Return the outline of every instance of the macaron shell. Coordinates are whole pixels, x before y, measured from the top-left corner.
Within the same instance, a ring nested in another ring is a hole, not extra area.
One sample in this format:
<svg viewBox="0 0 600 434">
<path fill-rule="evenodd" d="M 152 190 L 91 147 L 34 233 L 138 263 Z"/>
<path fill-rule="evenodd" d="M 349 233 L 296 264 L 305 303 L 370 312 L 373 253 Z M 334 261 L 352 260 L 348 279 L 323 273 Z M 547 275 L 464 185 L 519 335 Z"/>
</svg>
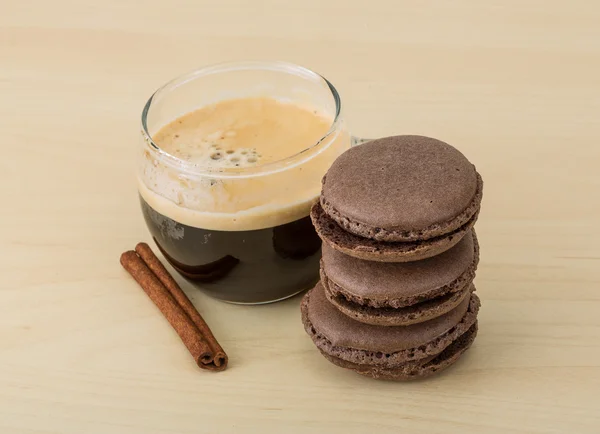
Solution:
<svg viewBox="0 0 600 434">
<path fill-rule="evenodd" d="M 375 308 L 367 306 L 362 306 L 351 302 L 331 288 L 335 288 L 335 284 L 327 280 L 326 275 L 322 272 L 322 283 L 325 289 L 325 295 L 330 302 L 337 310 L 351 318 L 362 323 L 379 326 L 406 326 L 429 321 L 446 313 L 455 308 L 468 297 L 475 289 L 473 285 L 469 282 L 460 290 L 448 293 L 429 300 L 418 303 L 414 305 L 400 308 Z"/>
<path fill-rule="evenodd" d="M 352 319 L 337 310 L 326 298 L 323 285 L 319 283 L 304 296 L 303 307 L 307 315 L 307 319 L 316 333 L 327 339 L 331 346 L 339 348 L 351 348 L 358 351 L 369 352 L 378 352 L 389 354 L 405 351 L 411 352 L 419 347 L 426 346 L 456 329 L 468 312 L 477 310 L 479 306 L 479 300 L 474 294 L 464 300 L 453 310 L 439 317 L 427 322 L 404 327 L 381 327 L 365 324 Z M 424 354 L 413 359 L 421 358 L 442 351 L 439 349 L 429 354 Z"/>
<path fill-rule="evenodd" d="M 407 242 L 380 242 L 358 236 L 346 231 L 326 214 L 318 201 L 311 209 L 311 218 L 319 237 L 333 248 L 344 254 L 360 259 L 371 261 L 390 262 L 405 262 L 416 261 L 429 258 L 442 253 L 456 245 L 474 225 L 478 216 L 477 211 L 467 223 L 453 232 L 442 236 L 423 241 Z"/>
<path fill-rule="evenodd" d="M 413 348 L 386 353 L 384 349 L 370 351 L 355 348 L 351 346 L 334 345 L 322 331 L 317 329 L 318 325 L 313 325 L 308 315 L 311 310 L 311 296 L 319 291 L 319 283 L 315 288 L 305 294 L 301 304 L 302 319 L 305 330 L 319 350 L 333 356 L 352 363 L 387 366 L 398 366 L 405 363 L 424 359 L 440 353 L 475 323 L 480 304 L 479 298 L 475 294 L 471 295 L 467 311 L 457 324 L 445 333 L 436 337 L 428 342 Z M 426 329 L 428 323 L 423 323 L 416 326 L 400 327 L 380 327 L 358 323 L 338 312 L 338 314 L 345 317 L 346 324 L 356 323 L 359 327 L 377 329 L 385 335 L 389 336 L 394 334 L 393 329 L 408 328 L 414 328 L 418 326 L 422 329 Z M 329 308 L 337 312 L 334 307 Z"/>
<path fill-rule="evenodd" d="M 390 263 L 367 261 L 355 258 L 341 253 L 325 242 L 322 247 L 322 268 L 329 281 L 333 282 L 343 296 L 353 303 L 373 307 L 389 307 L 398 308 L 412 305 L 464 288 L 474 277 L 479 257 L 479 247 L 475 233 L 472 229 L 454 247 L 434 257 L 414 262 Z"/>
<path fill-rule="evenodd" d="M 416 362 L 411 362 L 393 367 L 386 367 L 352 363 L 328 354 L 322 351 L 321 354 L 332 363 L 340 367 L 353 370 L 362 375 L 381 380 L 404 381 L 423 379 L 432 375 L 438 373 L 452 365 L 469 349 L 476 337 L 478 329 L 477 320 L 471 327 L 438 355 L 429 357 Z"/>
<path fill-rule="evenodd" d="M 473 165 L 456 148 L 438 140 L 422 136 L 394 136 L 375 140 L 348 150 L 334 162 L 323 181 L 321 204 L 329 216 L 346 230 L 356 235 L 382 241 L 414 241 L 428 239 L 454 231 L 466 223 L 479 208 L 482 192 L 482 182 Z"/>
</svg>

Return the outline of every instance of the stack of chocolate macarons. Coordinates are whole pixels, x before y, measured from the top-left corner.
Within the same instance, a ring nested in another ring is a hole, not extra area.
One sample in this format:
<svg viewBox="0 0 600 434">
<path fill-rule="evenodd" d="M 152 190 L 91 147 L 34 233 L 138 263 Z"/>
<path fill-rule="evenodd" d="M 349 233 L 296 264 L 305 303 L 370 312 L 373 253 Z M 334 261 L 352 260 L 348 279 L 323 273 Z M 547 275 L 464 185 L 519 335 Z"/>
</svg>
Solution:
<svg viewBox="0 0 600 434">
<path fill-rule="evenodd" d="M 479 213 L 483 183 L 474 166 L 457 150 L 444 142 L 421 136 L 396 136 L 376 140 L 351 149 L 337 159 L 324 178 L 320 201 L 312 209 L 311 218 L 323 243 L 320 282 L 302 300 L 302 319 L 307 332 L 323 355 L 334 364 L 374 378 L 405 380 L 426 377 L 454 363 L 472 343 L 477 333 L 477 315 L 480 305 L 473 282 L 479 259 L 479 247 L 473 227 Z"/>
</svg>

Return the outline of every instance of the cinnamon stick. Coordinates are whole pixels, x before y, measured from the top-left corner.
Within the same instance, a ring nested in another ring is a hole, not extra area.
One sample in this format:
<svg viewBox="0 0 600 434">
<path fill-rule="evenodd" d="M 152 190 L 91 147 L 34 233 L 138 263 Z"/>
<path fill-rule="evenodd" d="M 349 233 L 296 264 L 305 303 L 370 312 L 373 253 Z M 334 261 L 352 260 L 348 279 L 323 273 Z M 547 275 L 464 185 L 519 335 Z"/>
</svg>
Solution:
<svg viewBox="0 0 600 434">
<path fill-rule="evenodd" d="M 129 272 L 159 309 L 178 334 L 200 368 L 216 371 L 225 370 L 228 359 L 207 325 L 184 293 L 147 245 L 139 245 L 135 248 L 141 251 L 146 259 L 134 251 L 128 251 L 122 254 L 120 261 L 123 267 Z"/>
<path fill-rule="evenodd" d="M 202 360 L 202 363 L 213 369 L 220 368 L 225 370 L 228 360 L 228 358 L 223 349 L 218 342 L 207 324 L 184 292 L 164 266 L 146 243 L 137 243 L 135 250 L 150 269 L 159 279 L 199 330 L 211 349 L 211 360 Z M 214 364 L 214 368 L 209 366 Z"/>
</svg>

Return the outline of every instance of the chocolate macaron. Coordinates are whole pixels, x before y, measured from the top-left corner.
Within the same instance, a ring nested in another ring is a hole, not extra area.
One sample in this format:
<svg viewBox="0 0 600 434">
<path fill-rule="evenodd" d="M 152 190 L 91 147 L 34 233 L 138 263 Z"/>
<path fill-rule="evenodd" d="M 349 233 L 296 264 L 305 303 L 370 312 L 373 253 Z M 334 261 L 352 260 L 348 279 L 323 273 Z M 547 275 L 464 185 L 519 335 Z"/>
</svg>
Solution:
<svg viewBox="0 0 600 434">
<path fill-rule="evenodd" d="M 324 177 L 320 202 L 313 207 L 311 217 L 320 237 L 333 248 L 347 255 L 366 260 L 388 262 L 404 262 L 420 260 L 437 255 L 457 244 L 474 224 L 478 216 L 482 195 L 483 181 L 473 165 L 457 149 L 439 140 L 421 136 L 393 136 L 372 141 L 350 149 L 337 159 Z"/>
<path fill-rule="evenodd" d="M 474 230 L 469 230 L 458 244 L 439 255 L 421 261 L 400 263 L 389 263 L 366 261 L 343 254 L 326 244 L 323 245 L 321 267 L 321 279 L 327 299 L 341 312 L 358 321 L 369 324 L 384 326 L 397 326 L 414 324 L 427 321 L 439 316 L 453 309 L 470 296 L 474 288 L 472 284 L 479 259 L 479 247 Z"/>
<path fill-rule="evenodd" d="M 301 307 L 303 323 L 306 331 L 322 354 L 331 362 L 337 365 L 374 378 L 397 380 L 408 380 L 427 377 L 453 364 L 473 342 L 477 332 L 477 314 L 480 304 L 476 295 L 472 294 L 462 300 L 454 309 L 429 321 L 408 326 L 382 327 L 362 323 L 354 320 L 339 311 L 327 300 L 323 286 L 319 284 L 304 296 Z"/>
</svg>

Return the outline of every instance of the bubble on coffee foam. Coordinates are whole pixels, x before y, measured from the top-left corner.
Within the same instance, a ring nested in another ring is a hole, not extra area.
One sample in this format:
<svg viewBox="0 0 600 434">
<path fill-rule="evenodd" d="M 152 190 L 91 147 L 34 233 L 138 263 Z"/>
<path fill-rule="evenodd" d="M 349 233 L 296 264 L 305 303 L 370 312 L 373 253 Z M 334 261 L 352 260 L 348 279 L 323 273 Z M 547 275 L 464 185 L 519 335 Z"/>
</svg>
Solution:
<svg viewBox="0 0 600 434">
<path fill-rule="evenodd" d="M 227 149 L 224 147 L 211 146 L 210 161 L 206 161 L 211 167 L 224 168 L 236 167 L 241 168 L 255 166 L 260 160 L 260 154 L 253 148 L 245 148 Z"/>
<path fill-rule="evenodd" d="M 210 132 L 205 135 L 198 141 L 190 143 L 186 142 L 171 143 L 167 151 L 177 158 L 196 165 L 215 169 L 240 168 L 253 167 L 260 163 L 261 156 L 255 148 L 243 147 L 233 147 L 233 137 L 237 136 L 237 131 L 224 129 Z"/>
</svg>

